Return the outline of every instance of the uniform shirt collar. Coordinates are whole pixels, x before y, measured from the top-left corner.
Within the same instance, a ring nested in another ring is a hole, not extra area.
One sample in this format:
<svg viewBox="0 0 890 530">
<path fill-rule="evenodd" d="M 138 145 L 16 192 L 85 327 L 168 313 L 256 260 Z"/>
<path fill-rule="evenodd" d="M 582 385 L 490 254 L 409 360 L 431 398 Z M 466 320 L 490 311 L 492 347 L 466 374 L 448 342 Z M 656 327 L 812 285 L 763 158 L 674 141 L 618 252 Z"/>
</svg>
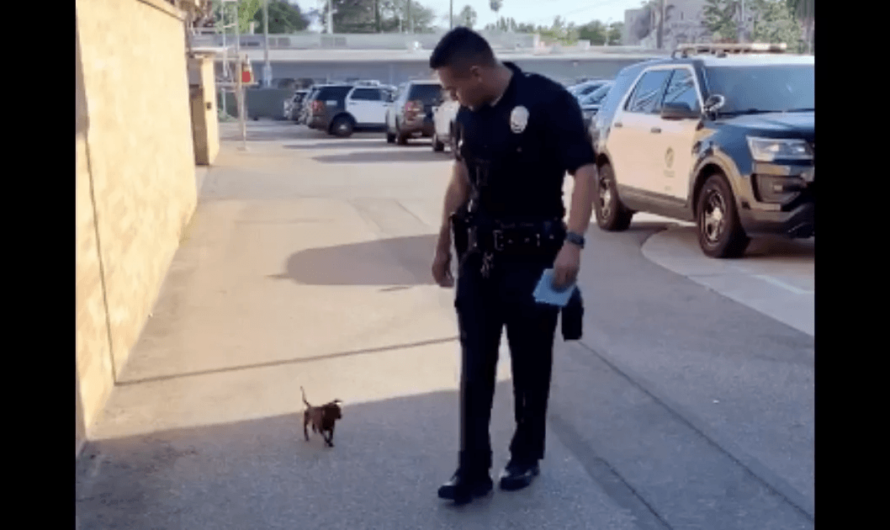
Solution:
<svg viewBox="0 0 890 530">
<path fill-rule="evenodd" d="M 492 107 L 495 107 L 514 86 L 519 76 L 522 75 L 522 71 L 512 62 L 504 62 L 503 64 L 509 68 L 513 73 L 511 80 L 504 92 L 495 100 L 488 104 Z"/>
</svg>

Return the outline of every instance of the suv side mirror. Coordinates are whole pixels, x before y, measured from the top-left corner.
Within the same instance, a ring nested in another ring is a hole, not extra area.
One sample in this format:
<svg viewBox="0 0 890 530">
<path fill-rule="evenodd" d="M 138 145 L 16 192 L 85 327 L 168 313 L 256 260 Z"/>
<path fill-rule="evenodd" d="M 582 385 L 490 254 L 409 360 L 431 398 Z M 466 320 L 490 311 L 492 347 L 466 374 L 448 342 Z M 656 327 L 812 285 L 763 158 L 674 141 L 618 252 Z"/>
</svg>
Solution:
<svg viewBox="0 0 890 530">
<path fill-rule="evenodd" d="M 701 117 L 701 113 L 692 109 L 688 104 L 681 102 L 673 102 L 664 104 L 661 111 L 661 118 L 668 120 L 674 120 L 697 119 Z"/>
<path fill-rule="evenodd" d="M 709 113 L 715 112 L 724 106 L 726 101 L 724 96 L 717 94 L 711 96 L 705 101 L 704 106 L 705 111 Z"/>
</svg>

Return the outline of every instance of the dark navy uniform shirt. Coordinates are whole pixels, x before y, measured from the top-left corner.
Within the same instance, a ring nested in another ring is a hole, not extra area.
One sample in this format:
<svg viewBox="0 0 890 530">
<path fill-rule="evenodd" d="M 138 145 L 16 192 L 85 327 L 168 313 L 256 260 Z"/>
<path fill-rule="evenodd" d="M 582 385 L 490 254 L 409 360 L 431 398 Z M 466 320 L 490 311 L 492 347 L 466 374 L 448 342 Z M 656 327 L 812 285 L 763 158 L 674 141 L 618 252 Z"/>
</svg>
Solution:
<svg viewBox="0 0 890 530">
<path fill-rule="evenodd" d="M 486 105 L 474 111 L 462 106 L 456 116 L 457 159 L 467 165 L 471 182 L 478 195 L 479 206 L 492 217 L 507 219 L 551 219 L 564 217 L 563 185 L 566 172 L 573 173 L 582 166 L 594 163 L 595 157 L 584 126 L 582 111 L 576 99 L 558 83 L 540 75 L 522 72 L 514 63 L 505 62 L 514 74 L 505 93 L 494 105 Z"/>
</svg>

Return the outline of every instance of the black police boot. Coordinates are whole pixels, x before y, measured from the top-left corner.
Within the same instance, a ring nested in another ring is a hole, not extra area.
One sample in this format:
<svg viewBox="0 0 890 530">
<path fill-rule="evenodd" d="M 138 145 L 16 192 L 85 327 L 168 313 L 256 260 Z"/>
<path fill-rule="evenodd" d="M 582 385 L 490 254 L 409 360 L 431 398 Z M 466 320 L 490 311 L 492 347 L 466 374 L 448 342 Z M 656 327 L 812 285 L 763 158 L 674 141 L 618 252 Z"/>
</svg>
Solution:
<svg viewBox="0 0 890 530">
<path fill-rule="evenodd" d="M 488 494 L 493 488 L 493 482 L 487 471 L 479 473 L 466 473 L 459 469 L 450 480 L 441 486 L 438 491 L 438 496 L 443 499 L 454 501 L 455 504 L 465 504 L 478 497 L 482 497 Z"/>
<path fill-rule="evenodd" d="M 540 471 L 538 461 L 533 459 L 520 459 L 512 458 L 505 468 L 501 475 L 500 482 L 501 489 L 509 491 L 519 490 L 529 486 Z"/>
</svg>

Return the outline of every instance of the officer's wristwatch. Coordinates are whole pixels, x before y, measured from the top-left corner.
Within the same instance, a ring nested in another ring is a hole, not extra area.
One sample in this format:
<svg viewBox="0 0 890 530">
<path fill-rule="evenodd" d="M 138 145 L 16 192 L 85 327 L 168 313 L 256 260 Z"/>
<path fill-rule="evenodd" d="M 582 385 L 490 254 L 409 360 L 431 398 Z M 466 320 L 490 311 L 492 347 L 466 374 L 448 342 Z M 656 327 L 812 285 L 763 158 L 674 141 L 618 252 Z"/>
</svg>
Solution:
<svg viewBox="0 0 890 530">
<path fill-rule="evenodd" d="M 566 237 L 566 241 L 576 245 L 583 249 L 585 245 L 585 239 L 582 235 L 572 232 L 567 232 Z"/>
</svg>

